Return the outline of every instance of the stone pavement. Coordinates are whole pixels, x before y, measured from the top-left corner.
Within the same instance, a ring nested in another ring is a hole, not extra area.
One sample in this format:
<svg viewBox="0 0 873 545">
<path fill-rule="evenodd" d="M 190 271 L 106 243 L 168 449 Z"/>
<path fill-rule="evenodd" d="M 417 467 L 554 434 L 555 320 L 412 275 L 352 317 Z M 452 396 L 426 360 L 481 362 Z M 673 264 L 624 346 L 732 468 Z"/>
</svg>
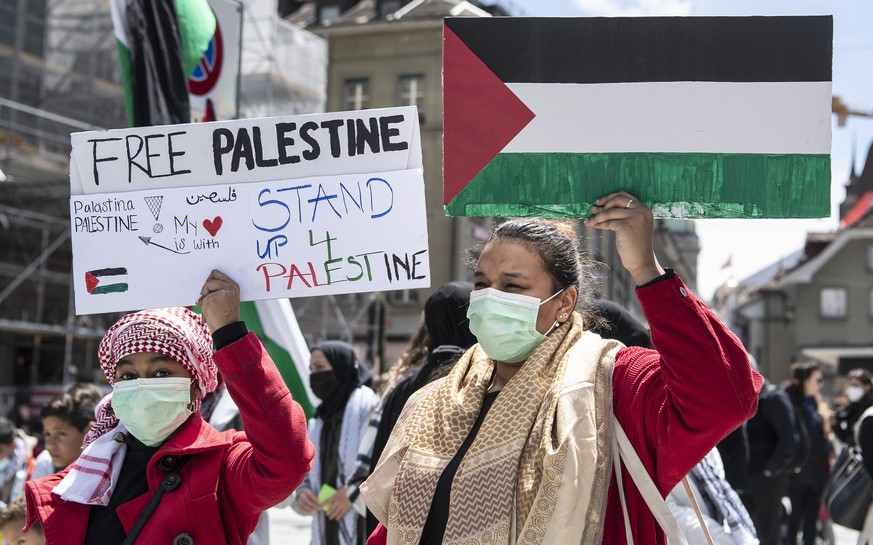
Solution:
<svg viewBox="0 0 873 545">
<path fill-rule="evenodd" d="M 855 531 L 839 526 L 833 525 L 836 543 L 833 545 L 855 545 L 857 542 L 859 533 Z"/>
<path fill-rule="evenodd" d="M 311 517 L 300 515 L 296 513 L 293 509 L 287 507 L 285 508 L 274 508 L 269 510 L 270 524 L 270 545 L 309 545 L 311 538 Z"/>
<path fill-rule="evenodd" d="M 311 518 L 299 515 L 290 508 L 275 508 L 270 510 L 270 532 L 271 540 L 270 545 L 309 545 L 311 534 L 310 530 Z M 858 532 L 834 525 L 835 543 L 830 545 L 856 545 Z"/>
</svg>

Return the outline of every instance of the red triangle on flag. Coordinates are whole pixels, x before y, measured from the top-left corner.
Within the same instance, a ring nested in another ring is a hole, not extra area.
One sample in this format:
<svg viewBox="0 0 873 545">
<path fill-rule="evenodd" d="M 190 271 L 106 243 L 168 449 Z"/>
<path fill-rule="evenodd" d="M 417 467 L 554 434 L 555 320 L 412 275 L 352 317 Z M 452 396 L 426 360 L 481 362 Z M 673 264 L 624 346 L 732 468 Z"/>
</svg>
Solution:
<svg viewBox="0 0 873 545">
<path fill-rule="evenodd" d="M 86 289 L 88 293 L 91 293 L 97 286 L 100 282 L 100 280 L 89 272 L 85 272 L 85 277 Z"/>
<path fill-rule="evenodd" d="M 449 203 L 536 115 L 479 59 L 453 31 L 444 26 L 444 189 L 444 205 Z"/>
</svg>

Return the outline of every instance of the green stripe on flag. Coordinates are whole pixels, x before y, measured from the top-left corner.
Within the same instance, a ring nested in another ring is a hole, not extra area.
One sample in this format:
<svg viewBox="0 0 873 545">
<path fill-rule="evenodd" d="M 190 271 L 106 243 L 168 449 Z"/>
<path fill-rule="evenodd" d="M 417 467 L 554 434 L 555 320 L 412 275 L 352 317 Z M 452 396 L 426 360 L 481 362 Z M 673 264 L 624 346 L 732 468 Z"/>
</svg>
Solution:
<svg viewBox="0 0 873 545">
<path fill-rule="evenodd" d="M 589 217 L 591 204 L 601 196 L 622 189 L 636 195 L 651 207 L 658 217 L 759 218 L 813 218 L 830 216 L 830 155 L 731 154 L 726 153 L 502 153 L 495 157 L 444 209 L 449 216 L 548 217 Z"/>
<path fill-rule="evenodd" d="M 124 93 L 125 110 L 129 127 L 133 125 L 133 96 L 129 50 L 121 41 L 116 40 L 119 57 L 121 74 L 121 83 Z"/>
<path fill-rule="evenodd" d="M 129 288 L 128 283 L 115 283 L 96 287 L 89 293 L 94 294 L 100 294 L 119 293 L 126 292 Z"/>
<path fill-rule="evenodd" d="M 313 416 L 315 408 L 310 401 L 302 380 L 308 380 L 308 377 L 301 377 L 290 354 L 264 333 L 264 328 L 255 306 L 254 302 L 242 302 L 240 306 L 241 318 L 250 330 L 255 332 L 267 350 L 277 367 L 294 400 L 301 405 L 308 419 Z"/>
</svg>

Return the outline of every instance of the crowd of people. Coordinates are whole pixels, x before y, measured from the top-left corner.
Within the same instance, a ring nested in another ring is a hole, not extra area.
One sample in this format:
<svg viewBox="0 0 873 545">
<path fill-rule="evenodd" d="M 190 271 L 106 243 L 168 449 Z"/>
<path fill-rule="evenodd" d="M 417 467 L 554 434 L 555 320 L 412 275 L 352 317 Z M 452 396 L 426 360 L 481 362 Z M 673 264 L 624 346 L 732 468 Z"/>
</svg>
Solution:
<svg viewBox="0 0 873 545">
<path fill-rule="evenodd" d="M 823 371 L 816 364 L 797 363 L 784 387 L 762 379 L 738 338 L 653 254 L 653 213 L 632 196 L 620 191 L 597 200 L 587 226 L 614 231 L 618 256 L 635 282 L 648 329 L 615 304 L 597 299 L 592 262 L 580 254 L 570 225 L 536 218 L 502 222 L 479 251 L 471 282 L 453 282 L 437 288 L 425 304 L 421 325 L 397 365 L 377 378 L 347 342 L 322 341 L 311 348 L 309 384 L 320 402 L 309 423 L 258 338 L 240 321 L 238 284 L 221 272 L 213 270 L 200 292 L 200 315 L 184 308 L 143 310 L 123 317 L 106 332 L 97 354 L 111 394 L 89 385 L 74 385 L 41 408 L 41 438 L 0 418 L 0 531 L 10 545 L 59 544 L 217 543 L 262 545 L 269 542 L 265 510 L 282 504 L 311 517 L 313 545 L 502 543 L 549 544 L 712 543 L 738 545 L 815 544 L 822 494 L 835 453 L 843 443 L 873 452 L 873 375 L 861 369 L 849 373 L 844 402 L 831 410 L 822 398 Z"/>
</svg>

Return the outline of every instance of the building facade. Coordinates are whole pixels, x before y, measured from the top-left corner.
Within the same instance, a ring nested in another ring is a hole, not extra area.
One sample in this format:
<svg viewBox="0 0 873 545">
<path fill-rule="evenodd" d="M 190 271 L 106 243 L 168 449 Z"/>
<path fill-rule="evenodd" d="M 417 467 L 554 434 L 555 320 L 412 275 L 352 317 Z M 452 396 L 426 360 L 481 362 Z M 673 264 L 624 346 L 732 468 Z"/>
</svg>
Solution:
<svg viewBox="0 0 873 545">
<path fill-rule="evenodd" d="M 97 343 L 118 314 L 77 316 L 72 302 L 71 278 L 72 262 L 69 211 L 70 183 L 69 176 L 70 134 L 74 132 L 127 127 L 117 48 L 112 31 L 109 4 L 104 0 L 0 0 L 0 410 L 4 415 L 13 395 L 28 397 L 36 385 L 59 385 L 101 376 L 97 362 Z M 239 80 L 240 110 L 245 115 L 290 115 L 324 110 L 327 50 L 325 40 L 279 18 L 277 0 L 255 0 L 235 4 L 242 12 L 242 63 Z"/>
<path fill-rule="evenodd" d="M 452 16 L 487 17 L 513 14 L 502 4 L 457 0 L 352 1 L 321 0 L 310 2 L 288 2 L 286 19 L 328 39 L 329 48 L 327 110 L 346 110 L 412 105 L 419 107 L 427 207 L 432 288 L 414 293 L 387 293 L 387 337 L 396 342 L 386 358 L 393 358 L 417 326 L 423 302 L 432 290 L 450 280 L 469 279 L 471 272 L 467 250 L 483 243 L 495 218 L 446 217 L 443 210 L 442 159 L 442 46 L 443 18 Z M 615 254 L 612 234 L 586 229 L 576 221 L 581 248 L 601 264 L 597 267 L 601 295 L 628 307 L 642 318 L 633 290 L 635 286 Z M 698 244 L 693 222 L 676 220 L 658 223 L 656 234 L 657 253 L 666 266 L 675 267 L 692 287 L 696 284 Z M 360 298 L 348 297 L 347 305 L 358 304 Z M 306 329 L 308 319 L 304 316 L 300 325 Z"/>
<path fill-rule="evenodd" d="M 845 202 L 840 206 L 841 228 L 833 233 L 808 233 L 804 249 L 741 282 L 734 289 L 725 291 L 721 307 L 722 316 L 728 320 L 757 360 L 763 373 L 776 383 L 788 377 L 790 363 L 807 359 L 822 364 L 827 374 L 838 376 L 837 387 L 848 370 L 858 367 L 873 370 L 873 230 L 873 146 L 862 175 L 850 174 Z"/>
</svg>

